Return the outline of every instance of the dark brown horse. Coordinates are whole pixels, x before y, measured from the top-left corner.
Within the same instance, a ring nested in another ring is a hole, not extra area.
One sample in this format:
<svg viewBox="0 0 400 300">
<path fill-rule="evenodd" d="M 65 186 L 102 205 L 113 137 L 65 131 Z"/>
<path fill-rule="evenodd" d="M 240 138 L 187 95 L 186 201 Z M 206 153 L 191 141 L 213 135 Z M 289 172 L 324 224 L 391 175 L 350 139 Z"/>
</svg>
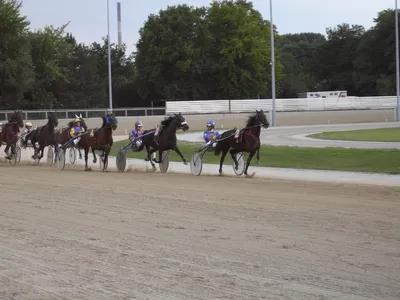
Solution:
<svg viewBox="0 0 400 300">
<path fill-rule="evenodd" d="M 11 159 L 9 152 L 11 146 L 11 154 L 14 155 L 16 154 L 16 145 L 18 138 L 19 128 L 22 128 L 24 125 L 23 119 L 23 115 L 21 111 L 14 111 L 9 120 L 8 123 L 2 124 L 0 127 L 0 148 L 3 143 L 7 145 L 4 151 L 6 155 L 6 159 Z"/>
<path fill-rule="evenodd" d="M 244 152 L 249 153 L 244 173 L 248 177 L 248 168 L 253 157 L 259 150 L 261 146 L 260 137 L 261 127 L 268 128 L 269 124 L 266 116 L 263 110 L 257 111 L 249 116 L 246 127 L 240 130 L 233 129 L 227 131 L 222 134 L 218 141 L 214 151 L 217 156 L 222 152 L 220 163 L 219 173 L 222 174 L 222 168 L 225 157 L 229 151 L 235 164 L 236 170 L 238 167 L 238 163 L 235 155 L 240 152 Z"/>
<path fill-rule="evenodd" d="M 108 113 L 106 116 L 101 117 L 103 121 L 101 128 L 89 129 L 88 130 L 90 133 L 82 136 L 80 141 L 79 141 L 78 145 L 84 149 L 85 153 L 85 171 L 91 171 L 92 169 L 88 167 L 88 158 L 89 148 L 91 148 L 94 155 L 94 162 L 97 161 L 94 151 L 103 151 L 101 156 L 107 163 L 109 153 L 113 144 L 112 132 L 117 129 L 118 125 L 118 121 L 113 114 Z"/>
<path fill-rule="evenodd" d="M 72 126 L 73 128 L 74 121 L 72 121 L 68 123 L 67 127 L 63 127 L 57 130 L 55 134 L 56 136 L 56 140 L 59 145 L 63 145 L 68 142 L 71 138 L 70 133 Z M 79 116 L 75 115 L 76 119 L 79 119 L 82 127 L 87 131 L 88 129 L 87 125 L 86 125 L 84 120 L 81 115 Z M 79 159 L 82 159 L 81 149 L 80 148 L 75 146 L 75 144 L 74 143 L 70 143 L 69 147 L 75 147 L 77 148 L 79 155 Z"/>
<path fill-rule="evenodd" d="M 179 155 L 185 164 L 187 164 L 187 162 L 183 155 L 177 146 L 177 140 L 176 133 L 179 128 L 185 131 L 189 130 L 189 126 L 185 119 L 181 113 L 168 117 L 161 122 L 161 127 L 158 134 L 158 138 L 156 140 L 154 135 L 156 130 L 154 129 L 147 130 L 143 132 L 142 144 L 137 151 L 141 151 L 145 146 L 147 151 L 147 159 L 151 164 L 154 170 L 155 166 L 154 162 L 161 163 L 162 158 L 162 154 L 164 151 L 173 150 Z M 158 150 L 159 153 L 159 160 L 152 160 L 151 155 Z"/>
<path fill-rule="evenodd" d="M 56 163 L 56 159 L 58 152 L 58 144 L 56 140 L 55 128 L 58 126 L 58 121 L 57 117 L 55 113 L 48 113 L 48 122 L 44 125 L 39 127 L 32 131 L 30 136 L 32 144 L 34 148 L 34 154 L 32 157 L 33 159 L 37 159 L 40 161 L 43 156 L 43 151 L 46 146 L 54 146 L 55 152 L 54 160 Z M 36 143 L 40 144 L 37 148 Z M 40 150 L 40 157 L 38 155 Z"/>
</svg>

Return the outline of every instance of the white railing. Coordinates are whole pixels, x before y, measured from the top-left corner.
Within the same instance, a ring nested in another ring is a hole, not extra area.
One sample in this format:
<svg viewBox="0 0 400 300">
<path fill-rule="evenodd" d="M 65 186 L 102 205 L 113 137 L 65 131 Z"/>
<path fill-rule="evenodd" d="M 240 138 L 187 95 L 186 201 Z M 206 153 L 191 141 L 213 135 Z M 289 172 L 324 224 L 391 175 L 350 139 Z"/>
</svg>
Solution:
<svg viewBox="0 0 400 300">
<path fill-rule="evenodd" d="M 165 115 L 169 113 L 180 112 L 184 114 L 237 113 L 245 113 L 260 109 L 267 111 L 272 111 L 272 99 L 252 99 L 248 100 L 214 100 L 192 101 L 166 101 L 166 107 L 148 108 L 124 108 L 112 109 L 117 117 L 159 116 Z M 332 98 L 304 98 L 282 99 L 276 99 L 276 107 L 277 111 L 313 111 L 334 110 L 379 109 L 393 109 L 396 105 L 396 97 L 362 97 Z M 83 118 L 97 118 L 103 116 L 108 109 L 103 109 L 35 110 L 29 110 L 23 111 L 25 120 L 41 120 L 47 118 L 49 112 L 56 112 L 58 119 L 70 119 L 74 118 L 75 114 L 82 114 Z M 9 116 L 14 111 L 0 111 L 0 121 L 8 120 Z"/>
<path fill-rule="evenodd" d="M 312 111 L 335 110 L 378 109 L 393 109 L 396 105 L 396 97 L 357 97 L 335 98 L 304 98 L 282 99 L 276 99 L 276 111 Z M 166 101 L 166 113 L 181 112 L 184 114 L 235 113 L 250 112 L 258 109 L 262 109 L 266 111 L 272 110 L 272 99 L 253 99 L 249 100 L 215 100 L 193 101 Z"/>
<path fill-rule="evenodd" d="M 75 117 L 75 114 L 82 115 L 83 118 L 96 118 L 100 117 L 104 115 L 108 109 L 68 109 L 66 110 L 29 110 L 23 111 L 25 121 L 26 120 L 38 120 L 47 119 L 49 112 L 56 113 L 58 119 L 71 119 Z M 166 114 L 164 106 L 159 108 L 123 108 L 113 109 L 113 113 L 118 117 L 126 117 L 149 116 L 162 116 Z M 0 111 L 0 121 L 8 120 L 9 116 L 14 112 L 12 111 Z"/>
</svg>

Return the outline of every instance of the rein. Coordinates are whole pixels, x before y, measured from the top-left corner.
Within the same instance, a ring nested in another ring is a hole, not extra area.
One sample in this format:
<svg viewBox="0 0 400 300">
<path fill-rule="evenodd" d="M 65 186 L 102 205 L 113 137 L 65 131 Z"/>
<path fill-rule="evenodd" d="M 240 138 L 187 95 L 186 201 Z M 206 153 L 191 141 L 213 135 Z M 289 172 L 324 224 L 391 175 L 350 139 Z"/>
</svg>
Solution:
<svg viewBox="0 0 400 300">
<path fill-rule="evenodd" d="M 260 127 L 263 125 L 261 124 L 257 124 L 259 125 L 255 125 L 247 127 L 246 127 L 242 130 L 245 131 L 249 129 L 256 128 L 256 127 Z M 231 133 L 231 134 L 226 137 L 225 137 L 221 139 L 218 139 L 215 141 L 219 142 L 227 139 L 233 136 L 234 136 L 235 133 Z M 252 136 L 258 140 L 252 133 L 251 130 L 250 131 L 251 136 Z"/>
</svg>

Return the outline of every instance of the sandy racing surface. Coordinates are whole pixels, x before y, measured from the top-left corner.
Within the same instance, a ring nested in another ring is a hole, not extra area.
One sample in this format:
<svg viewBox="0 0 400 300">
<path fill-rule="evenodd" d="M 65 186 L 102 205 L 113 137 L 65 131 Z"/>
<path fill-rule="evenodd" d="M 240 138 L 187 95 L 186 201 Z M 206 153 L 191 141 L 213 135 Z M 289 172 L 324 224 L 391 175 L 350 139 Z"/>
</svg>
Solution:
<svg viewBox="0 0 400 300">
<path fill-rule="evenodd" d="M 396 188 L 282 181 L 268 179 L 207 176 L 198 177 L 175 174 L 146 173 L 84 172 L 80 166 L 70 166 L 62 172 L 44 165 L 26 165 L 22 163 L 14 167 L 4 163 L 0 163 L 0 272 L 0 299 L 241 299 L 400 299 L 400 293 L 400 189 Z"/>
</svg>

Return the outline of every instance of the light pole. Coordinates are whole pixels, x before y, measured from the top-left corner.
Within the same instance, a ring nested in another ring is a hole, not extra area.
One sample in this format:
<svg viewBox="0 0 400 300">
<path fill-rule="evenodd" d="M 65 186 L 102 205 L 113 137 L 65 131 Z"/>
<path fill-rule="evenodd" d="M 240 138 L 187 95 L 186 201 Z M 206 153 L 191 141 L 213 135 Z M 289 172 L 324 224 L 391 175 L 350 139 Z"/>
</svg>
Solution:
<svg viewBox="0 0 400 300">
<path fill-rule="evenodd" d="M 276 126 L 276 109 L 275 80 L 275 64 L 274 43 L 274 30 L 272 12 L 272 0 L 270 0 L 270 20 L 271 40 L 271 72 L 272 98 L 272 126 Z"/>
<path fill-rule="evenodd" d="M 109 89 L 109 109 L 111 113 L 113 108 L 112 91 L 112 83 L 111 64 L 111 48 L 110 43 L 111 45 L 110 33 L 110 29 L 109 10 L 109 0 L 107 0 L 107 16 L 108 36 L 108 69 Z"/>
<path fill-rule="evenodd" d="M 396 116 L 396 121 L 400 121 L 400 93 L 399 86 L 400 82 L 399 69 L 399 42 L 398 15 L 397 0 L 395 0 L 395 20 L 396 48 L 396 91 L 397 97 Z"/>
</svg>

